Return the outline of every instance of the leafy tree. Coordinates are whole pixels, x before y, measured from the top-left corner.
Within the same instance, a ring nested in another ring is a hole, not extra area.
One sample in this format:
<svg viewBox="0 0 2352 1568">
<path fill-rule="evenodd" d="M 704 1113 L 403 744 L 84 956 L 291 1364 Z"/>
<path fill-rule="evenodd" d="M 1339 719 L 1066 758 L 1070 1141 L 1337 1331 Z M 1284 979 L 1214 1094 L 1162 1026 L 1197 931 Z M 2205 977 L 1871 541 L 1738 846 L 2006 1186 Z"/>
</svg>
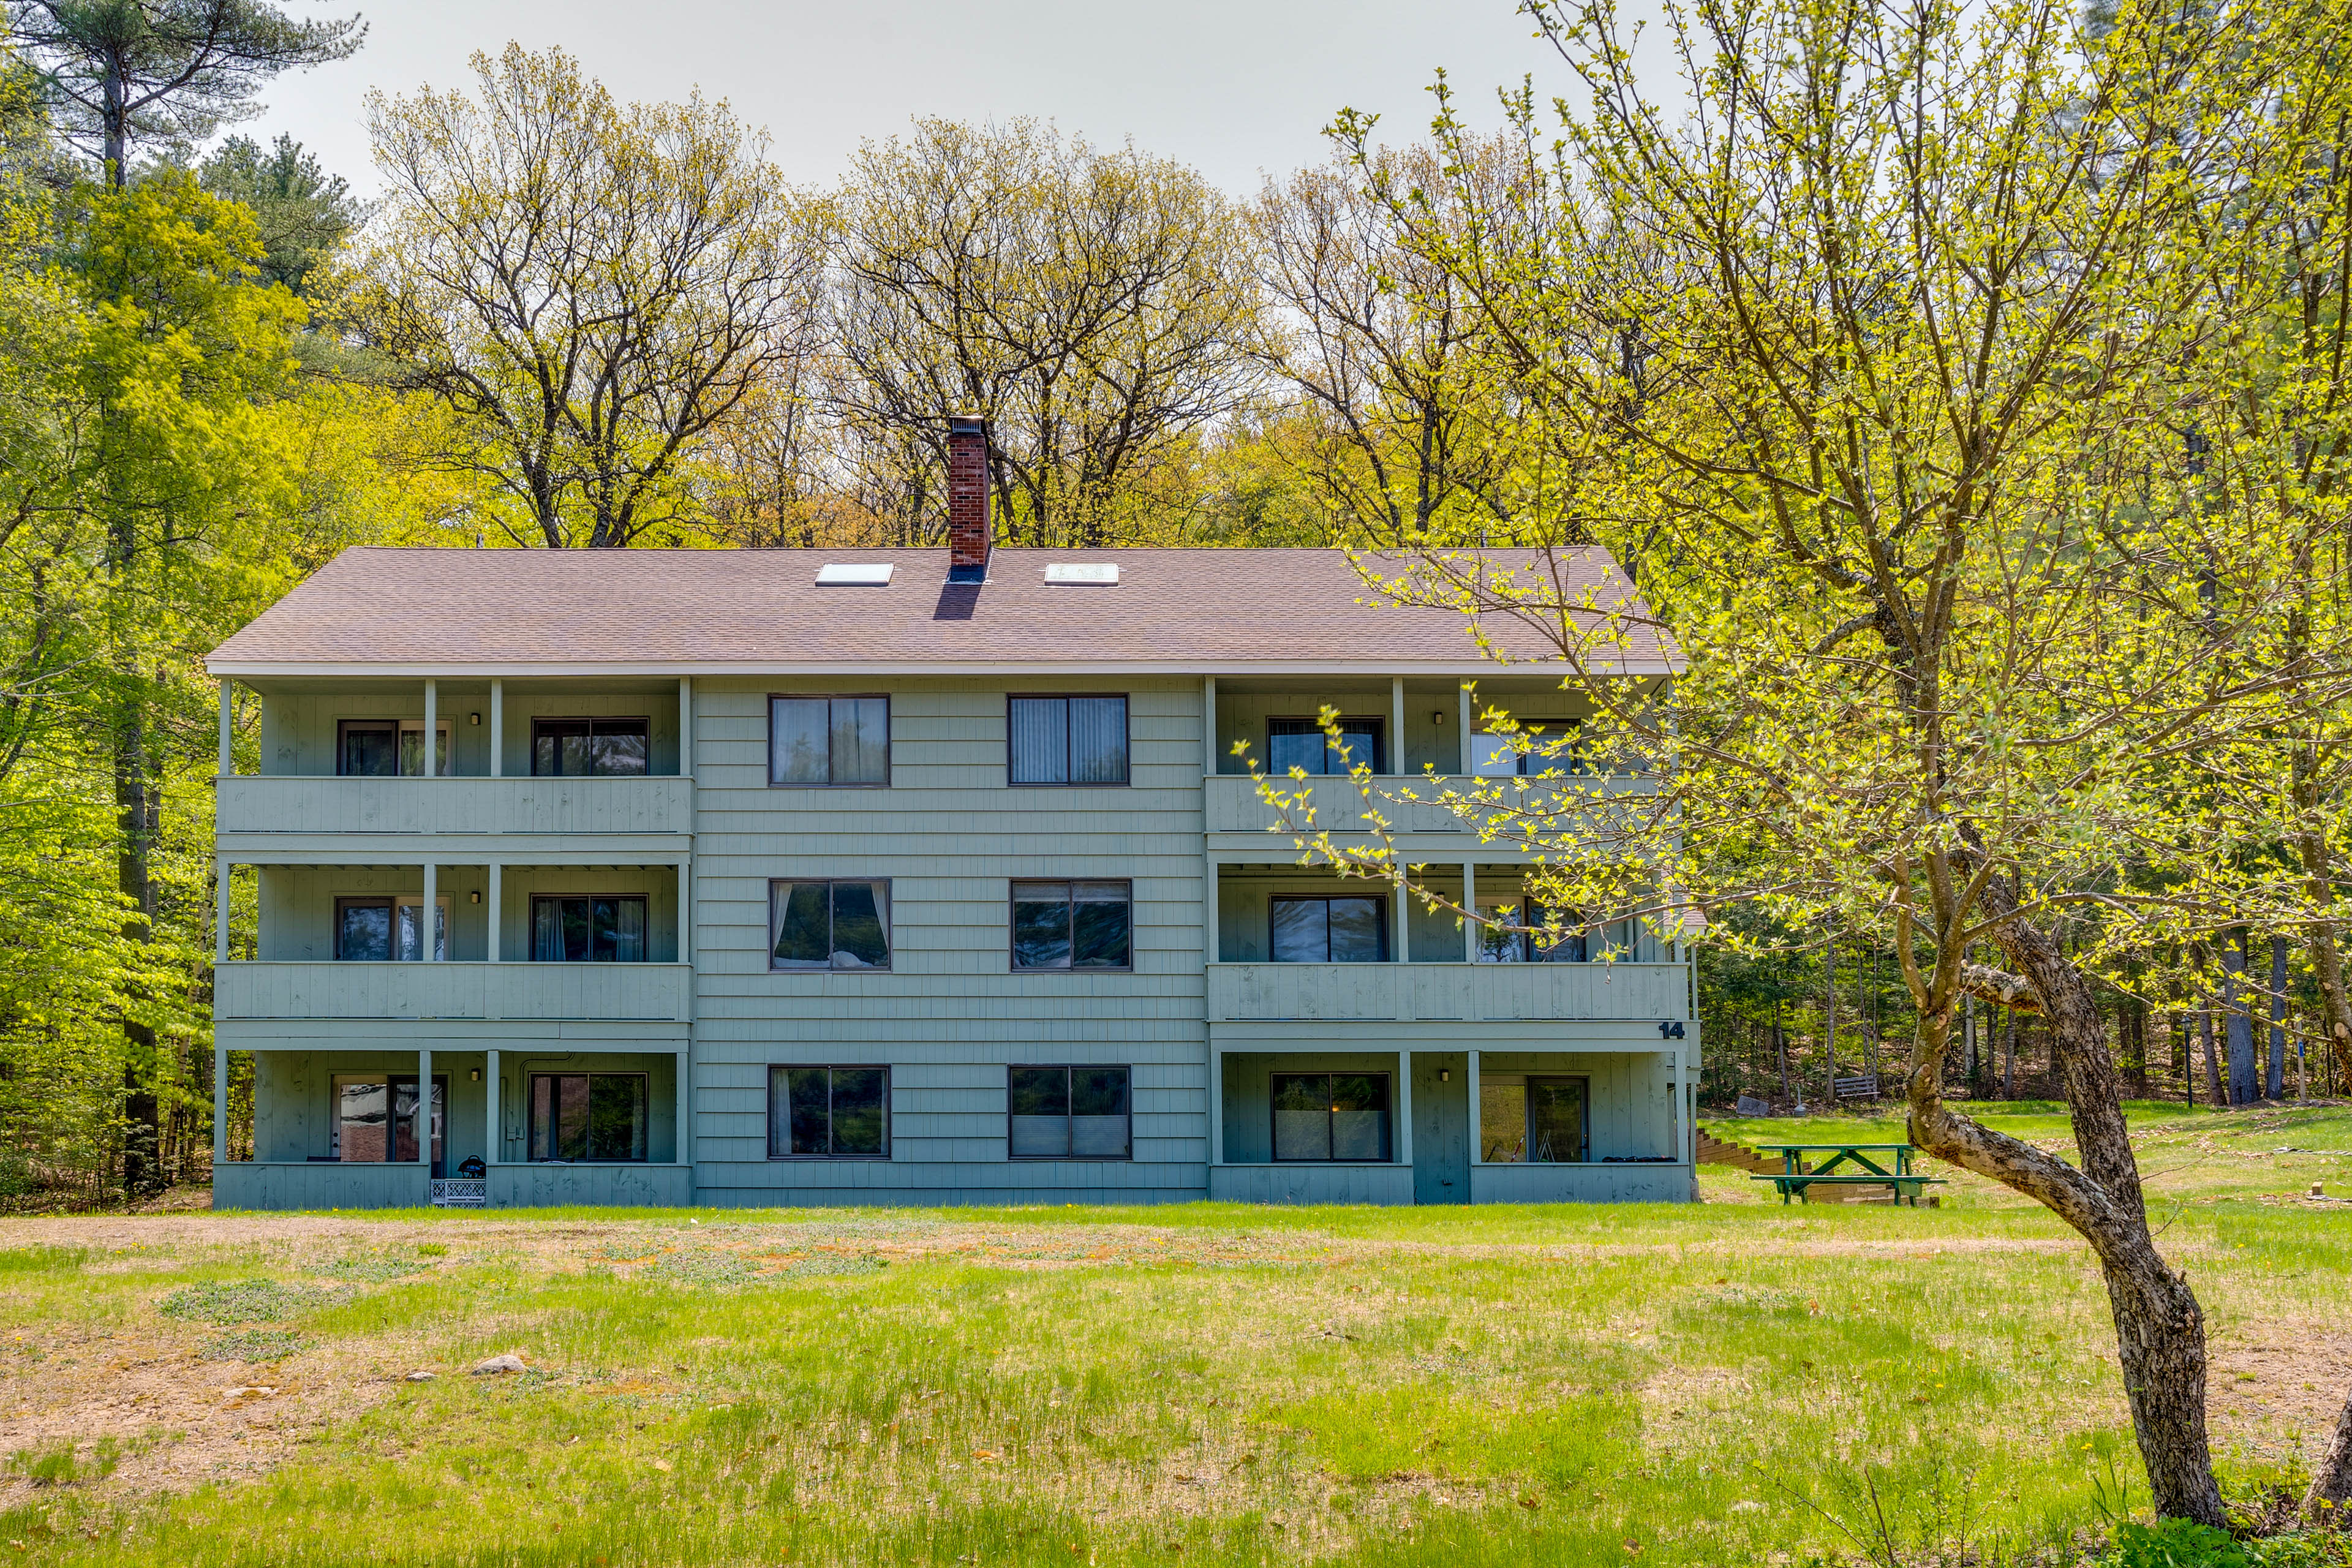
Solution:
<svg viewBox="0 0 2352 1568">
<path fill-rule="evenodd" d="M 765 158 L 763 143 L 719 103 L 620 106 L 560 50 L 535 56 L 511 45 L 499 59 L 475 56 L 476 92 L 369 97 L 370 131 L 387 195 L 357 258 L 352 312 L 362 337 L 394 363 L 394 384 L 429 395 L 455 416 L 454 440 L 437 455 L 447 469 L 477 478 L 493 498 L 482 518 L 513 543 L 622 547 L 651 533 L 674 540 L 701 528 L 691 481 L 699 447 L 781 369 L 806 353 L 817 261 L 795 242 L 795 200 Z"/>
<path fill-rule="evenodd" d="M 1501 353 L 1487 396 L 1541 399 L 1550 458 L 1516 554 L 1434 540 L 1373 571 L 1394 596 L 1461 608 L 1494 658 L 1564 658 L 1595 714 L 1574 741 L 1519 739 L 1569 773 L 1563 745 L 1656 775 L 1654 791 L 1609 792 L 1562 776 L 1531 802 L 1483 787 L 1448 796 L 1484 832 L 1539 848 L 1547 929 L 1638 913 L 1676 932 L 1688 908 L 1748 903 L 1780 922 L 1857 933 L 1897 956 L 1917 1015 L 1906 1085 L 1915 1142 L 2048 1205 L 2089 1242 L 2105 1278 L 2134 1423 L 2159 1511 L 2223 1524 L 2205 1432 L 2202 1310 L 2154 1244 L 2084 942 L 2135 942 L 2140 910 L 2189 910 L 2231 876 L 2243 837 L 2177 785 L 2179 752 L 2266 721 L 2276 681 L 2263 658 L 2295 588 L 2268 519 L 2213 508 L 2179 416 L 2206 356 L 2246 329 L 2254 303 L 2221 284 L 2263 246 L 2330 114 L 2280 89 L 2336 24 L 2293 9 L 2117 10 L 2095 49 L 2067 4 L 2032 0 L 1963 11 L 1904 0 L 1710 0 L 1668 19 L 1690 109 L 1670 110 L 1645 90 L 1610 0 L 1570 0 L 1536 14 L 1586 96 L 1543 132 L 1531 91 L 1509 100 L 1546 221 L 1500 208 L 1463 225 L 1380 170 L 1361 116 L 1340 126 L 1410 249 L 1475 301 Z M 2073 1164 L 1977 1123 L 1942 1098 L 1961 999 L 1969 994 L 2044 1016 L 2080 1154 Z M 1640 565 L 1650 619 L 1614 578 L 1586 591 L 1576 557 L 1548 543 L 1565 515 Z M 1297 798 L 1269 783 L 1311 850 L 1360 874 L 1409 880 L 1391 843 L 1354 849 L 1296 819 Z M 1632 653 L 1680 645 L 1689 667 L 1672 694 L 1620 674 Z M 1447 108 L 1436 125 L 1441 153 L 1459 167 L 1471 141 Z"/>
<path fill-rule="evenodd" d="M 1343 537 L 1353 542 L 1394 544 L 1491 528 L 1523 532 L 1530 500 L 1523 437 L 1540 439 L 1540 426 L 1521 427 L 1516 416 L 1532 405 L 1494 394 L 1491 331 L 1473 293 L 1435 263 L 1393 243 L 1384 190 L 1414 190 L 1423 222 L 1463 226 L 1528 213 L 1536 186 L 1507 138 L 1466 139 L 1450 158 L 1429 147 L 1368 149 L 1366 171 L 1341 161 L 1267 182 L 1252 215 L 1267 304 L 1255 353 L 1298 400 L 1293 415 L 1314 434 L 1291 447 L 1303 478 L 1327 496 L 1330 512 L 1355 523 Z"/>
<path fill-rule="evenodd" d="M 14 41 L 35 68 L 51 98 L 63 134 L 100 161 L 109 182 L 125 184 L 133 145 L 148 142 L 184 149 L 257 111 L 259 88 L 285 70 L 347 58 L 364 41 L 364 27 L 356 16 L 343 20 L 296 21 L 263 0 L 22 0 L 10 9 Z"/>
<path fill-rule="evenodd" d="M 298 295 L 309 295 L 311 273 L 341 247 L 365 217 L 365 206 L 352 196 L 346 180 L 328 173 L 299 142 L 281 133 L 267 152 L 248 137 L 231 136 L 197 166 L 200 184 L 213 195 L 245 205 L 254 212 L 263 253 L 257 275 L 266 282 L 282 284 Z"/>
<path fill-rule="evenodd" d="M 927 476 L 944 472 L 947 416 L 962 412 L 989 416 L 998 525 L 1021 542 L 1105 543 L 1150 532 L 1168 473 L 1151 470 L 1181 457 L 1187 440 L 1237 406 L 1251 377 L 1244 352 L 1255 315 L 1247 234 L 1240 214 L 1192 170 L 1128 149 L 1106 153 L 1025 119 L 990 128 L 927 119 L 908 137 L 864 145 L 827 209 L 829 257 L 836 278 L 828 300 L 828 405 L 866 453 L 893 467 L 876 489 L 903 511 L 908 531 L 931 539 L 944 535 L 945 498 Z"/>
</svg>

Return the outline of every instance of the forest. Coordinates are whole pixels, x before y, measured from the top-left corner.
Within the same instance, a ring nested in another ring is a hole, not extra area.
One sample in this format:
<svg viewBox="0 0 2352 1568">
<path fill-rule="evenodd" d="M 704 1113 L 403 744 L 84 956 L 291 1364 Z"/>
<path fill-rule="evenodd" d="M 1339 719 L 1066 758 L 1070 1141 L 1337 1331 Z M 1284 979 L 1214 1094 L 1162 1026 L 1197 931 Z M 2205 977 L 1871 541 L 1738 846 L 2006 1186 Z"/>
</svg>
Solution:
<svg viewBox="0 0 2352 1568">
<path fill-rule="evenodd" d="M 940 542 L 947 416 L 987 415 L 1000 532 L 1018 544 L 1322 545 L 1412 566 L 1388 587 L 1493 621 L 1530 615 L 1526 591 L 1461 566 L 1493 546 L 1611 549 L 1693 663 L 1671 711 L 1612 700 L 1572 743 L 1675 782 L 1641 807 L 1490 825 L 1553 853 L 1554 906 L 1667 923 L 1700 910 L 1707 1102 L 1894 1099 L 1922 1071 L 1963 1098 L 2046 1100 L 2069 1088 L 2064 1030 L 2111 1053 L 2131 1096 L 2216 1104 L 2343 1093 L 2352 1063 L 2339 936 L 2352 774 L 2344 500 L 2352 194 L 2340 142 L 2352 104 L 2335 11 L 1906 5 L 1887 0 L 1759 0 L 1681 17 L 1682 97 L 1637 79 L 1618 14 L 1602 4 L 1534 7 L 1560 97 L 1509 88 L 1482 131 L 1440 78 L 1435 118 L 1409 133 L 1338 111 L 1328 160 L 1235 194 L 1134 145 L 1097 146 L 1045 122 L 924 120 L 861 149 L 832 185 L 796 189 L 725 102 L 619 102 L 562 51 L 509 46 L 456 87 L 370 93 L 371 200 L 292 140 L 238 135 L 278 73 L 362 48 L 360 19 L 298 21 L 253 0 L 104 6 L 25 0 L 0 72 L 0 1197 L 37 1206 L 134 1203 L 205 1176 L 209 1146 L 211 647 L 345 546 L 771 548 Z M 1580 679 L 1612 634 L 1608 605 L 1550 628 Z M 2009 931 L 2030 915 L 2043 977 L 2021 982 Z"/>
</svg>

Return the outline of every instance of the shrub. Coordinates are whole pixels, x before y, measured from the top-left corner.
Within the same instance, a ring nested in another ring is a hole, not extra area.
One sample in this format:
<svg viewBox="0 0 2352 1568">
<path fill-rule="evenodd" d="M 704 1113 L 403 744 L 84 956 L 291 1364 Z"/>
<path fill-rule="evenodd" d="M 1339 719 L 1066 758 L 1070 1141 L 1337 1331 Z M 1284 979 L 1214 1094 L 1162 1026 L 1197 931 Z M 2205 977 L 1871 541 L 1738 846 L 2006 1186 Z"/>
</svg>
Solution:
<svg viewBox="0 0 2352 1568">
<path fill-rule="evenodd" d="M 2127 1522 L 2118 1528 L 2108 1553 L 2101 1559 L 2102 1568 L 2253 1568 L 2244 1548 L 2225 1531 L 2181 1519 L 2162 1519 L 2152 1524 Z"/>
</svg>

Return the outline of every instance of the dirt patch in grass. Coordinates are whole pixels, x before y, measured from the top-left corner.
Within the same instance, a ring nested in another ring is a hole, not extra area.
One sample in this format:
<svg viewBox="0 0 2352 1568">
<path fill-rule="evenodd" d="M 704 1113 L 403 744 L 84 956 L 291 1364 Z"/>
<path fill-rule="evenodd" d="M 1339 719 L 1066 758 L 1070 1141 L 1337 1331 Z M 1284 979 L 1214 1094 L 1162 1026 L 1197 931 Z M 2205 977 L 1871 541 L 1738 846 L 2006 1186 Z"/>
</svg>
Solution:
<svg viewBox="0 0 2352 1568">
<path fill-rule="evenodd" d="M 2209 1371 L 2208 1422 L 2218 1447 L 2235 1446 L 2254 1458 L 2275 1460 L 2298 1452 L 2307 1463 L 2317 1458 L 2344 1404 L 2347 1377 L 2352 1377 L 2352 1333 L 2338 1321 L 2306 1321 L 2264 1324 L 2264 1340 L 2219 1342 L 2211 1346 Z"/>
<path fill-rule="evenodd" d="M 276 1349 L 256 1343 L 223 1359 L 206 1359 L 206 1351 L 227 1351 L 223 1335 L 200 1328 L 183 1337 L 128 1331 L 109 1334 L 62 1330 L 12 1338 L 0 1384 L 0 1456 L 38 1455 L 72 1443 L 89 1460 L 103 1443 L 113 1450 L 112 1473 L 71 1483 L 110 1493 L 150 1494 L 187 1491 L 205 1482 L 243 1480 L 266 1471 L 326 1428 L 379 1403 L 399 1385 L 395 1345 L 343 1341 L 331 1351 L 305 1350 L 273 1360 L 246 1360 L 243 1351 Z M 14 1469 L 0 1479 L 0 1509 L 22 1503 L 39 1485 Z"/>
</svg>

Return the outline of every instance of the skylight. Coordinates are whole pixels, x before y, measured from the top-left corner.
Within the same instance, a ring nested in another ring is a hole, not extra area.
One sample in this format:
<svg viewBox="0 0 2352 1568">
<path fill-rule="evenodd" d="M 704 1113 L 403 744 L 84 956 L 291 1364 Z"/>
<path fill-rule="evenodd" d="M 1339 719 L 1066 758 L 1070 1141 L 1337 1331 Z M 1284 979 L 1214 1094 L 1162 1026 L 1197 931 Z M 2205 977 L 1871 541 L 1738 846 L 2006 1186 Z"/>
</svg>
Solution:
<svg viewBox="0 0 2352 1568">
<path fill-rule="evenodd" d="M 895 569 L 895 563 L 828 563 L 819 567 L 814 583 L 819 586 L 888 585 Z"/>
<path fill-rule="evenodd" d="M 1048 564 L 1045 570 L 1045 582 L 1050 585 L 1116 585 L 1119 579 L 1119 567 L 1116 564 L 1101 563 L 1058 563 Z"/>
</svg>

